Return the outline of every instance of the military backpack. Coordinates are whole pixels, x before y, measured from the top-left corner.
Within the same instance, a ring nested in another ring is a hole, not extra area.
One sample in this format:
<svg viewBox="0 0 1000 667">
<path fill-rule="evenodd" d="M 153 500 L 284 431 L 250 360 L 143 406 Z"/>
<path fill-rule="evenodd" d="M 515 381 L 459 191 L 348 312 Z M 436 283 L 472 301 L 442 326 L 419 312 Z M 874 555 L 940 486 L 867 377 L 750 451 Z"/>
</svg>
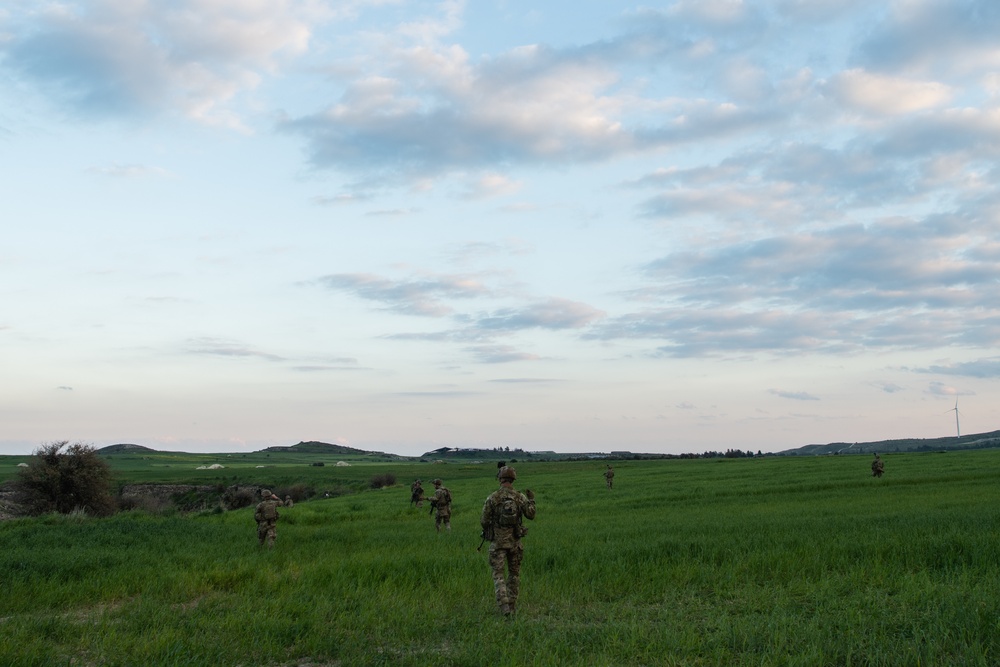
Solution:
<svg viewBox="0 0 1000 667">
<path fill-rule="evenodd" d="M 505 495 L 500 501 L 498 505 L 498 514 L 497 521 L 498 525 L 506 527 L 515 526 L 520 523 L 520 508 L 517 501 L 513 495 Z"/>
</svg>

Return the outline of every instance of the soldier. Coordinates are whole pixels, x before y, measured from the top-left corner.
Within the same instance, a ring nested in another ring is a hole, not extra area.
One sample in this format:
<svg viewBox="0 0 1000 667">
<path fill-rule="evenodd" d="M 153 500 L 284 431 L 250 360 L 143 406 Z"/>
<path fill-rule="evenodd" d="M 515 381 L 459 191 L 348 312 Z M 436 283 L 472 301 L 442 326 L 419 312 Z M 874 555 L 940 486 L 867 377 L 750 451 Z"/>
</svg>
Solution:
<svg viewBox="0 0 1000 667">
<path fill-rule="evenodd" d="M 513 467 L 506 466 L 500 470 L 500 488 L 486 499 L 481 515 L 482 537 L 490 541 L 489 558 L 494 584 L 495 596 L 500 612 L 509 617 L 515 613 L 520 581 L 520 569 L 523 557 L 523 547 L 520 540 L 528 531 L 523 525 L 523 517 L 533 520 L 536 514 L 534 495 L 530 489 L 523 494 L 513 488 L 516 473 Z"/>
<path fill-rule="evenodd" d="M 604 474 L 606 481 L 606 485 L 608 489 L 612 489 L 613 484 L 614 472 L 612 467 L 609 463 Z"/>
<path fill-rule="evenodd" d="M 294 504 L 294 502 L 291 496 L 286 494 L 284 502 L 284 507 L 288 508 L 292 508 Z"/>
<path fill-rule="evenodd" d="M 270 548 L 274 547 L 276 539 L 276 524 L 279 517 L 278 506 L 282 501 L 268 489 L 261 489 L 262 501 L 256 506 L 254 517 L 257 524 L 257 532 L 260 546 Z"/>
<path fill-rule="evenodd" d="M 422 483 L 420 479 L 416 479 L 414 483 L 411 486 L 411 502 L 410 500 L 411 507 L 415 502 L 416 508 L 422 508 L 422 504 L 424 499 L 424 491 L 422 487 Z"/>
<path fill-rule="evenodd" d="M 450 491 L 444 486 L 441 479 L 436 479 L 432 482 L 435 488 L 434 495 L 430 499 L 430 503 L 436 511 L 435 524 L 437 532 L 440 532 L 442 524 L 445 526 L 446 530 L 450 532 L 451 528 L 450 521 L 452 497 Z"/>
<path fill-rule="evenodd" d="M 872 475 L 875 477 L 880 478 L 884 471 L 884 463 L 881 459 L 879 455 L 876 453 L 873 460 L 871 465 Z"/>
</svg>

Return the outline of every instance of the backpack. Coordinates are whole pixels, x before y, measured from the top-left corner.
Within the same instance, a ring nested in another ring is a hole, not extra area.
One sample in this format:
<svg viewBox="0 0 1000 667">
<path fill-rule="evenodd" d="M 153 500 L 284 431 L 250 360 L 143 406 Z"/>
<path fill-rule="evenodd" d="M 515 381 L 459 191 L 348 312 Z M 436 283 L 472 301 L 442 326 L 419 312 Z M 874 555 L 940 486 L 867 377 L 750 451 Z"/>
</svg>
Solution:
<svg viewBox="0 0 1000 667">
<path fill-rule="evenodd" d="M 506 527 L 517 526 L 520 522 L 520 508 L 515 498 L 511 495 L 505 495 L 500 501 L 497 507 L 498 511 L 497 521 L 498 525 Z"/>
<path fill-rule="evenodd" d="M 272 501 L 263 502 L 262 515 L 266 521 L 276 521 L 278 517 L 276 503 Z"/>
</svg>

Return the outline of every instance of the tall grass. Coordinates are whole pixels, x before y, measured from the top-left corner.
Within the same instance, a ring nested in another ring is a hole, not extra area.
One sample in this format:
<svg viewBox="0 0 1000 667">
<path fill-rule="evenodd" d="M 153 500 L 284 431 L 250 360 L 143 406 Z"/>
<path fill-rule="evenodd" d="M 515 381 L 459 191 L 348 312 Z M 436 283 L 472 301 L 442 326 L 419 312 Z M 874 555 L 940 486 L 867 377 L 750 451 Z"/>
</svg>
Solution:
<svg viewBox="0 0 1000 667">
<path fill-rule="evenodd" d="M 392 465 L 400 485 L 334 498 L 313 500 L 282 511 L 275 550 L 258 551 L 251 508 L 225 513 L 161 516 L 132 512 L 105 519 L 55 516 L 0 524 L 0 573 L 6 592 L 0 599 L 0 665 L 489 665 L 992 665 L 1000 661 L 1000 567 L 998 552 L 1000 451 L 888 456 L 886 477 L 870 478 L 867 457 L 850 457 L 624 462 L 616 465 L 615 489 L 604 489 L 601 463 L 520 463 L 518 487 L 536 491 L 539 518 L 529 524 L 518 618 L 511 622 L 496 614 L 485 552 L 477 552 L 481 503 L 496 484 L 492 466 Z M 409 506 L 409 480 L 442 476 L 455 497 L 452 533 L 436 534 L 431 516 Z M 360 482 L 384 468 L 357 466 L 350 474 Z"/>
</svg>

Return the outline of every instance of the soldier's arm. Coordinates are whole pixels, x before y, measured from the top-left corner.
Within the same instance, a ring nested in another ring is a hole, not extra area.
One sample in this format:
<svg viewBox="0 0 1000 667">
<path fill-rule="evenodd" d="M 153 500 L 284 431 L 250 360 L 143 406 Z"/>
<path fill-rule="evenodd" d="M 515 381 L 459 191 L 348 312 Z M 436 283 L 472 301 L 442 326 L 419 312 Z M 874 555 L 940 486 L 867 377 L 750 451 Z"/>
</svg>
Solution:
<svg viewBox="0 0 1000 667">
<path fill-rule="evenodd" d="M 524 493 L 525 502 L 522 507 L 522 512 L 524 516 L 530 520 L 534 520 L 536 513 L 536 507 L 534 497 L 534 493 L 529 489 Z"/>
</svg>

